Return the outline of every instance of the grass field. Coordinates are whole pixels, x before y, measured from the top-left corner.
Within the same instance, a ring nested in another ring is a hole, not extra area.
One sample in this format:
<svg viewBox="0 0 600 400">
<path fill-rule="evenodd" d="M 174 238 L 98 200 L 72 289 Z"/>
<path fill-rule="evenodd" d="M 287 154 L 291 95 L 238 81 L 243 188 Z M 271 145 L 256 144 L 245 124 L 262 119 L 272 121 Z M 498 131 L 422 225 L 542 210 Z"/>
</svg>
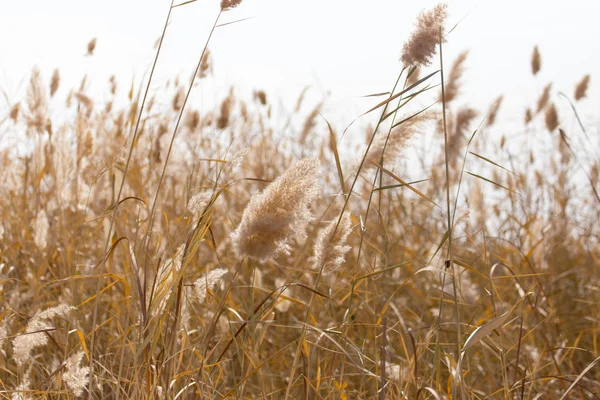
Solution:
<svg viewBox="0 0 600 400">
<path fill-rule="evenodd" d="M 418 15 L 413 33 L 400 48 L 399 72 L 388 92 L 376 95 L 364 116 L 375 117 L 376 125 L 362 127 L 360 114 L 355 125 L 332 126 L 320 112 L 323 104 L 305 104 L 302 92 L 289 120 L 295 135 L 282 135 L 272 126 L 272 97 L 259 89 L 251 96 L 222 92 L 216 112 L 194 108 L 188 96 L 211 73 L 210 38 L 190 79 L 161 89 L 172 101 L 157 101 L 150 87 L 152 72 L 143 84 L 121 83 L 130 88 L 128 99 L 117 99 L 118 76 L 109 80 L 106 99 L 90 98 L 85 80 L 64 99 L 56 99 L 61 71 L 32 71 L 25 96 L 11 103 L 7 115 L 0 115 L 2 133 L 18 138 L 18 146 L 5 147 L 0 154 L 0 339 L 0 398 L 181 399 L 203 398 L 268 399 L 590 399 L 600 398 L 599 303 L 599 144 L 596 130 L 578 112 L 591 82 L 589 74 L 569 93 L 557 93 L 548 81 L 536 104 L 523 104 L 525 111 L 519 132 L 502 135 L 502 95 L 488 107 L 465 105 L 461 97 L 468 52 L 450 60 L 444 59 L 448 9 L 443 3 Z M 544 56 L 532 45 L 532 60 L 521 60 L 535 78 Z M 237 6 L 241 0 L 221 0 L 222 13 Z M 168 23 L 155 50 L 158 60 Z M 93 58 L 95 39 L 86 51 Z"/>
</svg>

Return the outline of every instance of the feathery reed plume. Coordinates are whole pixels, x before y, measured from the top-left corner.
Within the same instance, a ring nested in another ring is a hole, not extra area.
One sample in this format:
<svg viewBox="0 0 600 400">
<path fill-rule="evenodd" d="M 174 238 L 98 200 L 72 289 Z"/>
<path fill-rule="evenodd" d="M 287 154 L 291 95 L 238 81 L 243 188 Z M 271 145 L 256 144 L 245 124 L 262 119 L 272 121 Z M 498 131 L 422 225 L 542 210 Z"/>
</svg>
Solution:
<svg viewBox="0 0 600 400">
<path fill-rule="evenodd" d="M 454 62 L 450 71 L 448 81 L 445 85 L 445 96 L 442 100 L 441 93 L 440 94 L 439 99 L 440 103 L 443 100 L 448 103 L 455 99 L 458 95 L 460 91 L 460 79 L 464 72 L 464 63 L 468 55 L 468 51 L 463 51 L 457 58 Z"/>
<path fill-rule="evenodd" d="M 305 225 L 313 218 L 308 206 L 318 194 L 317 174 L 319 170 L 319 160 L 308 158 L 297 162 L 284 173 L 276 179 L 260 193 L 253 196 L 243 213 L 242 219 L 238 227 L 231 235 L 232 246 L 238 255 L 251 257 L 263 262 L 274 259 L 281 253 L 289 254 L 291 249 L 290 242 L 294 235 L 304 236 Z"/>
<path fill-rule="evenodd" d="M 218 129 L 225 129 L 229 124 L 231 113 L 233 106 L 234 101 L 233 92 L 232 88 L 229 95 L 225 98 L 221 104 L 219 117 L 217 119 L 216 124 Z"/>
<path fill-rule="evenodd" d="M 488 112 L 487 121 L 487 126 L 491 126 L 495 123 L 497 115 L 503 100 L 503 96 L 502 95 L 497 98 L 491 106 Z"/>
<path fill-rule="evenodd" d="M 90 97 L 85 94 L 81 92 L 74 92 L 74 97 L 85 107 L 87 115 L 89 116 L 93 110 L 94 106 L 94 102 Z"/>
<path fill-rule="evenodd" d="M 239 167 L 242 163 L 247 154 L 251 151 L 248 147 L 244 149 L 240 150 L 233 154 L 228 162 L 231 168 Z"/>
<path fill-rule="evenodd" d="M 238 6 L 242 1 L 243 0 L 221 0 L 221 9 L 222 11 L 226 11 L 234 8 Z"/>
<path fill-rule="evenodd" d="M 304 98 L 309 88 L 309 86 L 306 86 L 301 92 L 296 102 L 295 108 L 294 109 L 296 113 L 299 112 L 304 100 Z"/>
<path fill-rule="evenodd" d="M 581 99 L 586 96 L 586 95 L 590 80 L 590 74 L 586 74 L 577 85 L 575 89 L 574 96 L 575 100 L 577 101 Z"/>
<path fill-rule="evenodd" d="M 211 72 L 210 51 L 211 50 L 207 49 L 206 50 L 203 56 L 202 55 L 201 63 L 197 76 L 200 80 L 208 76 L 209 72 Z"/>
<path fill-rule="evenodd" d="M 385 148 L 384 160 L 391 161 L 398 157 L 401 152 L 407 145 L 409 141 L 419 130 L 424 122 L 431 119 L 431 114 L 422 113 L 411 118 L 392 130 L 386 144 L 387 134 L 380 133 L 374 141 L 370 148 L 366 159 L 367 163 L 366 167 L 379 165 Z"/>
<path fill-rule="evenodd" d="M 11 108 L 9 115 L 11 119 L 15 122 L 17 122 L 20 111 L 20 103 L 15 103 Z"/>
<path fill-rule="evenodd" d="M 538 47 L 536 44 L 533 51 L 531 60 L 531 64 L 532 72 L 534 76 L 538 73 L 541 68 L 541 58 Z"/>
<path fill-rule="evenodd" d="M 40 70 L 38 68 L 34 68 L 30 80 L 30 84 L 27 91 L 27 103 L 29 114 L 27 118 L 27 126 L 34 129 L 39 133 L 43 133 L 46 127 L 48 119 L 48 114 L 47 93 L 45 87 L 42 82 Z"/>
<path fill-rule="evenodd" d="M 187 207 L 188 211 L 195 215 L 203 212 L 206 207 L 210 201 L 212 197 L 211 193 L 205 192 L 201 192 L 194 195 L 189 201 Z"/>
<path fill-rule="evenodd" d="M 29 322 L 26 328 L 25 333 L 16 337 L 13 341 L 13 357 L 20 366 L 30 359 L 31 352 L 37 347 L 43 346 L 48 343 L 48 337 L 44 331 L 53 328 L 48 321 L 55 317 L 64 317 L 75 307 L 64 304 L 62 304 L 42 311 L 38 311 Z"/>
<path fill-rule="evenodd" d="M 525 112 L 525 118 L 524 116 L 525 122 L 525 124 L 529 124 L 532 120 L 533 119 L 533 115 L 531 109 L 529 108 L 527 108 Z"/>
<path fill-rule="evenodd" d="M 35 222 L 34 229 L 35 229 L 34 236 L 34 241 L 36 245 L 37 245 L 39 249 L 45 249 L 47 245 L 47 239 L 48 235 L 49 223 L 45 210 L 41 210 L 37 215 Z"/>
<path fill-rule="evenodd" d="M 254 92 L 254 98 L 258 100 L 263 106 L 267 104 L 267 101 L 266 94 L 263 90 L 259 90 Z"/>
<path fill-rule="evenodd" d="M 54 69 L 50 85 L 50 95 L 52 98 L 58 89 L 60 84 L 60 74 L 58 69 Z"/>
<path fill-rule="evenodd" d="M 476 110 L 467 107 L 463 107 L 457 112 L 451 133 L 448 142 L 448 157 L 452 166 L 454 167 L 465 139 L 465 135 L 471 122 L 478 114 Z"/>
<path fill-rule="evenodd" d="M 545 124 L 548 131 L 552 132 L 558 127 L 559 123 L 559 121 L 557 111 L 555 106 L 553 103 L 546 109 L 545 114 Z"/>
<path fill-rule="evenodd" d="M 94 53 L 96 46 L 96 38 L 94 38 L 90 40 L 87 45 L 87 56 L 92 56 Z"/>
<path fill-rule="evenodd" d="M 11 400 L 30 400 L 31 397 L 22 392 L 30 390 L 31 384 L 31 374 L 33 367 L 31 364 L 30 366 L 26 371 L 22 378 L 20 383 L 12 394 Z"/>
<path fill-rule="evenodd" d="M 204 275 L 197 279 L 193 284 L 195 297 L 200 304 L 201 304 L 205 301 L 208 290 L 213 290 L 216 285 L 222 282 L 222 277 L 227 274 L 228 270 L 224 268 L 217 268 Z"/>
<path fill-rule="evenodd" d="M 314 268 L 318 270 L 322 268 L 324 274 L 332 273 L 338 270 L 345 260 L 345 254 L 352 248 L 346 244 L 347 240 L 352 231 L 352 224 L 350 214 L 345 212 L 342 217 L 338 227 L 338 218 L 333 219 L 325 228 L 320 231 L 315 243 L 315 259 Z"/>
<path fill-rule="evenodd" d="M 172 107 L 174 111 L 178 111 L 183 107 L 183 103 L 185 98 L 185 93 L 186 95 L 184 88 L 180 88 L 176 93 L 172 101 Z"/>
<path fill-rule="evenodd" d="M 537 102 L 537 109 L 536 114 L 541 112 L 546 106 L 547 105 L 550 98 L 550 94 L 552 86 L 552 83 L 550 83 L 545 86 L 543 91 Z"/>
<path fill-rule="evenodd" d="M 84 355 L 84 351 L 79 351 L 68 358 L 65 363 L 65 370 L 62 374 L 62 379 L 75 397 L 81 396 L 88 381 L 88 376 L 90 372 L 90 367 L 81 367 L 80 364 Z"/>
<path fill-rule="evenodd" d="M 181 270 L 185 248 L 185 242 L 177 249 L 174 257 L 167 260 L 160 265 L 156 275 L 155 282 L 148 292 L 153 292 L 153 297 L 148 296 L 146 305 L 149 310 L 152 317 L 162 315 L 167 305 L 174 280 L 174 278 L 179 272 Z"/>
<path fill-rule="evenodd" d="M 187 128 L 188 128 L 190 132 L 193 132 L 199 127 L 200 123 L 200 114 L 198 110 L 194 110 L 194 111 L 187 113 L 186 118 L 185 124 Z"/>
<path fill-rule="evenodd" d="M 436 52 L 436 46 L 439 42 L 440 30 L 442 30 L 442 37 L 444 34 L 444 23 L 448 13 L 446 4 L 440 3 L 427 12 L 423 11 L 419 15 L 415 24 L 416 28 L 409 39 L 404 45 L 402 51 L 401 60 L 406 66 L 429 65 Z"/>
<path fill-rule="evenodd" d="M 316 118 L 319 114 L 323 103 L 319 103 L 311 112 L 306 118 L 304 122 L 303 128 L 300 135 L 300 143 L 304 143 L 308 135 L 314 127 Z"/>
</svg>

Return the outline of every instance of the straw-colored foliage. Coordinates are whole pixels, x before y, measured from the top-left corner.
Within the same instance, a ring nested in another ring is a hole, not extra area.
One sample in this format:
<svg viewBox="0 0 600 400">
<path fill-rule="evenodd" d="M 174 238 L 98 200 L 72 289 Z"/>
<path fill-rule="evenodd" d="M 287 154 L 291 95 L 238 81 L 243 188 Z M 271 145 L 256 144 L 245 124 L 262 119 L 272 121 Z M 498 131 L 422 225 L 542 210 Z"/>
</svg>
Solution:
<svg viewBox="0 0 600 400">
<path fill-rule="evenodd" d="M 368 98 L 376 108 L 348 127 L 326 121 L 333 108 L 308 88 L 290 105 L 258 87 L 236 88 L 202 97 L 215 102 L 195 101 L 198 88 L 220 74 L 215 53 L 199 54 L 193 82 L 168 84 L 153 76 L 147 97 L 146 82 L 121 82 L 113 75 L 101 96 L 89 94 L 90 77 L 71 90 L 57 71 L 32 70 L 21 95 L 10 99 L 0 118 L 0 133 L 20 144 L 1 147 L 0 154 L 0 362 L 0 398 L 181 399 L 558 399 L 594 399 L 600 391 L 599 348 L 600 190 L 597 123 L 576 110 L 597 98 L 588 75 L 573 89 L 537 82 L 539 101 L 528 104 L 508 104 L 527 95 L 488 93 L 492 105 L 467 103 L 469 71 L 465 53 L 447 57 L 446 99 L 442 99 L 439 71 L 401 95 L 396 94 L 439 68 L 439 46 L 454 39 L 442 36 L 461 16 L 449 16 L 447 6 L 439 5 L 419 15 L 415 32 L 404 44 L 398 82 L 388 100 Z M 244 11 L 244 2 L 223 0 L 217 24 L 226 24 Z M 536 75 L 541 65 L 537 47 L 530 65 Z M 88 43 L 87 56 L 101 50 L 94 39 Z M 513 128 L 526 109 L 525 127 Z M 524 76 L 529 74 L 529 60 L 523 59 Z M 576 103 L 563 99 L 574 90 Z M 169 17 L 167 29 L 179 20 Z"/>
</svg>

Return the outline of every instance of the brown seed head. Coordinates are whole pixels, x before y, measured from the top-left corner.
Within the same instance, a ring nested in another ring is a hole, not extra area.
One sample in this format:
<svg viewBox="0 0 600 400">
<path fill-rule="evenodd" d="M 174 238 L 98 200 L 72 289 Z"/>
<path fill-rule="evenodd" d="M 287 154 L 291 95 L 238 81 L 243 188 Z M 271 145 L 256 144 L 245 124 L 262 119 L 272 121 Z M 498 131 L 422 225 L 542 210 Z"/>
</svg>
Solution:
<svg viewBox="0 0 600 400">
<path fill-rule="evenodd" d="M 220 114 L 216 122 L 218 129 L 225 129 L 229 124 L 232 109 L 234 102 L 234 98 L 231 90 L 229 96 L 225 98 L 221 104 L 220 109 Z"/>
<path fill-rule="evenodd" d="M 552 132 L 558 127 L 559 123 L 559 121 L 557 111 L 554 104 L 552 104 L 546 109 L 545 114 L 545 121 L 546 127 L 548 131 Z"/>
<path fill-rule="evenodd" d="M 202 79 L 208 76 L 209 72 L 211 72 L 210 51 L 208 48 L 205 53 L 202 57 L 200 68 L 198 72 L 198 79 Z"/>
<path fill-rule="evenodd" d="M 586 96 L 586 93 L 589 85 L 590 79 L 590 75 L 588 74 L 589 75 L 585 75 L 577 85 L 575 89 L 574 97 L 577 102 L 579 100 Z"/>
<path fill-rule="evenodd" d="M 48 101 L 46 88 L 42 83 L 41 74 L 39 68 L 34 68 L 30 80 L 30 84 L 27 91 L 27 103 L 29 114 L 27 117 L 27 123 L 28 127 L 33 129 L 39 133 L 43 133 L 46 127 L 48 118 Z"/>
<path fill-rule="evenodd" d="M 190 132 L 194 132 L 198 127 L 200 124 L 200 114 L 198 110 L 194 110 L 186 115 L 186 125 Z"/>
<path fill-rule="evenodd" d="M 490 108 L 488 113 L 487 122 L 487 126 L 492 126 L 495 122 L 497 115 L 503 99 L 502 95 L 497 98 L 496 99 Z"/>
<path fill-rule="evenodd" d="M 10 118 L 15 122 L 17 122 L 20 110 L 20 103 L 15 103 L 12 107 L 10 111 Z"/>
<path fill-rule="evenodd" d="M 366 167 L 379 165 L 382 157 L 382 153 L 385 149 L 384 160 L 386 163 L 394 161 L 407 146 L 411 138 L 421 129 L 423 124 L 432 118 L 431 114 L 422 113 L 406 121 L 392 130 L 388 140 L 387 133 L 380 132 L 374 140 L 368 153 L 366 161 Z M 368 136 L 371 137 L 372 133 Z"/>
<path fill-rule="evenodd" d="M 259 90 L 254 92 L 254 96 L 262 105 L 266 105 L 267 103 L 266 93 L 262 90 Z"/>
<path fill-rule="evenodd" d="M 537 74 L 541 68 L 541 59 L 538 47 L 539 46 L 535 46 L 532 54 L 531 65 L 533 75 Z"/>
<path fill-rule="evenodd" d="M 471 108 L 463 107 L 457 112 L 455 120 L 448 139 L 448 158 L 451 164 L 454 166 L 459 156 L 465 140 L 466 133 L 472 120 L 478 115 L 477 111 Z"/>
<path fill-rule="evenodd" d="M 92 56 L 96 47 L 96 38 L 92 38 L 94 39 L 91 39 L 87 46 L 87 54 L 88 56 Z"/>
<path fill-rule="evenodd" d="M 446 4 L 440 3 L 432 9 L 426 12 L 424 11 L 420 13 L 415 24 L 415 29 L 408 41 L 404 44 L 401 56 L 401 60 L 406 66 L 413 65 L 429 65 L 433 56 L 436 52 L 436 46 L 440 39 L 440 31 L 443 38 L 444 33 L 444 23 L 448 13 Z"/>
<path fill-rule="evenodd" d="M 226 11 L 234 8 L 238 6 L 242 1 L 243 0 L 221 0 L 221 9 L 222 11 Z"/>
<path fill-rule="evenodd" d="M 319 103 L 311 112 L 305 119 L 303 128 L 300 135 L 300 143 L 305 143 L 306 139 L 315 126 L 316 122 L 316 119 L 320 112 L 323 105 L 323 103 Z"/>
<path fill-rule="evenodd" d="M 338 218 L 336 218 L 329 223 L 327 227 L 320 231 L 315 244 L 315 261 L 314 268 L 318 270 L 322 268 L 324 274 L 331 273 L 337 271 L 344 262 L 345 254 L 352 248 L 346 244 L 347 240 L 352 231 L 352 223 L 349 213 L 344 213 L 341 218 L 340 222 L 338 227 Z"/>
<path fill-rule="evenodd" d="M 50 96 L 53 97 L 57 90 L 59 86 L 60 82 L 60 74 L 58 69 L 55 69 L 52 76 L 50 86 Z"/>
<path fill-rule="evenodd" d="M 548 83 L 550 84 L 546 85 L 542 93 L 537 102 L 537 109 L 536 113 L 538 113 L 542 111 L 546 106 L 547 105 L 550 98 L 550 94 L 552 86 L 552 83 Z"/>
<path fill-rule="evenodd" d="M 458 95 L 460 91 L 460 79 L 464 72 L 464 63 L 468 54 L 468 51 L 463 51 L 457 58 L 454 62 L 450 71 L 449 75 L 448 80 L 445 84 L 444 91 L 444 101 L 448 103 L 455 99 Z M 439 101 L 442 101 L 441 92 L 440 94 Z"/>
<path fill-rule="evenodd" d="M 186 94 L 184 89 L 180 88 L 176 93 L 173 99 L 172 103 L 172 107 L 174 111 L 179 111 L 183 106 L 184 99 Z"/>
<path fill-rule="evenodd" d="M 319 170 L 319 160 L 308 158 L 298 162 L 291 167 L 282 175 L 277 178 L 260 193 L 253 196 L 243 213 L 242 219 L 236 230 L 231 235 L 232 246 L 238 255 L 250 257 L 263 262 L 275 259 L 280 253 L 289 254 L 291 247 L 290 242 L 294 236 L 305 236 L 305 226 L 313 218 L 308 206 L 319 193 L 317 178 L 317 174 Z"/>
</svg>

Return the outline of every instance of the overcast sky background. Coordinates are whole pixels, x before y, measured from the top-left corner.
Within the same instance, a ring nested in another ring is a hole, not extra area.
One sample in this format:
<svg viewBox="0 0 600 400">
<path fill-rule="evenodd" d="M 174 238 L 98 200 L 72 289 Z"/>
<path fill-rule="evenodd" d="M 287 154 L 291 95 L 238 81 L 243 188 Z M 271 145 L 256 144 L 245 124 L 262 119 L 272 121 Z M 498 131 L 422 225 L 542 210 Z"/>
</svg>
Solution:
<svg viewBox="0 0 600 400">
<path fill-rule="evenodd" d="M 390 90 L 401 67 L 398 61 L 403 42 L 410 36 L 417 13 L 434 5 L 437 1 L 361 0 L 245 0 L 238 8 L 222 15 L 220 22 L 251 19 L 218 28 L 210 45 L 214 63 L 214 79 L 199 88 L 203 97 L 223 97 L 231 85 L 250 96 L 253 89 L 265 89 L 271 99 L 277 98 L 293 103 L 304 86 L 311 85 L 311 94 L 316 101 L 329 93 L 326 115 L 333 120 L 349 122 L 373 103 L 374 99 L 358 99 L 362 95 Z M 563 91 L 572 96 L 574 86 L 584 74 L 592 74 L 588 98 L 579 106 L 586 117 L 594 118 L 598 114 L 600 53 L 595 47 L 600 33 L 600 1 L 572 0 L 568 2 L 532 0 L 450 0 L 448 27 L 461 22 L 449 37 L 444 51 L 448 66 L 461 51 L 469 50 L 463 100 L 484 111 L 498 94 L 506 95 L 500 118 L 506 122 L 522 120 L 525 107 L 533 103 L 546 83 L 554 81 L 553 94 Z M 18 100 L 25 90 L 32 66 L 37 65 L 48 80 L 54 68 L 60 68 L 62 82 L 58 97 L 63 99 L 70 88 L 77 87 L 85 73 L 89 76 L 89 93 L 97 99 L 108 95 L 107 77 L 115 73 L 124 98 L 133 78 L 139 82 L 153 61 L 155 41 L 160 35 L 170 2 L 166 0 L 106 0 L 101 2 L 84 0 L 5 0 L 0 2 L 0 86 L 10 102 Z M 187 80 L 194 67 L 219 8 L 219 0 L 199 0 L 173 11 L 154 86 L 159 93 L 166 81 L 178 75 Z M 530 60 L 532 49 L 537 43 L 542 56 L 542 69 L 536 78 L 531 77 Z M 85 57 L 87 43 L 96 36 L 97 46 L 94 57 Z M 6 99 L 1 99 L 0 112 L 7 113 Z"/>
</svg>

